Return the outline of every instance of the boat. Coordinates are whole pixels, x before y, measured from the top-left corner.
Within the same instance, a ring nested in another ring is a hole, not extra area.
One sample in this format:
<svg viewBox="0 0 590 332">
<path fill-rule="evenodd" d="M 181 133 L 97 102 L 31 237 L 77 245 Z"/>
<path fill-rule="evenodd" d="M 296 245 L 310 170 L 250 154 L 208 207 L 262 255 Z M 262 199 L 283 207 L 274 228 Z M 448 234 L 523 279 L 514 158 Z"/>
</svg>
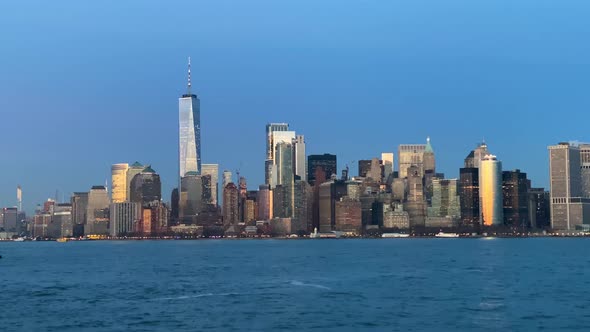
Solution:
<svg viewBox="0 0 590 332">
<path fill-rule="evenodd" d="M 381 237 L 384 238 L 408 238 L 409 236 L 409 234 L 397 233 L 383 233 Z"/>
<path fill-rule="evenodd" d="M 63 237 L 62 238 L 58 238 L 56 241 L 61 243 L 68 242 L 68 239 Z"/>
<path fill-rule="evenodd" d="M 319 234 L 317 228 L 318 227 L 314 228 L 314 232 L 310 234 L 310 238 L 320 238 L 320 232 Z"/>
<path fill-rule="evenodd" d="M 26 240 L 22 237 L 18 237 L 20 238 L 16 238 L 11 241 L 15 242 L 23 242 Z"/>
<path fill-rule="evenodd" d="M 458 238 L 459 236 L 459 234 L 455 233 L 445 233 L 441 231 L 435 235 L 435 237 L 446 238 Z"/>
</svg>

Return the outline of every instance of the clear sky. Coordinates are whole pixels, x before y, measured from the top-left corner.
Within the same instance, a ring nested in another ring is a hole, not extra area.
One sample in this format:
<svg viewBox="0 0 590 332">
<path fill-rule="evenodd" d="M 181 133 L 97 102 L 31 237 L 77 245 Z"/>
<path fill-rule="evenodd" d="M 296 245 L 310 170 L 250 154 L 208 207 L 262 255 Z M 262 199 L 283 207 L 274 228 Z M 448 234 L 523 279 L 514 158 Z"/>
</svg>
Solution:
<svg viewBox="0 0 590 332">
<path fill-rule="evenodd" d="M 0 6 L 0 206 L 15 206 L 15 187 L 22 184 L 27 211 L 49 197 L 85 190 L 110 178 L 111 163 L 138 161 L 151 164 L 162 176 L 165 199 L 176 182 L 178 98 L 186 89 L 186 57 L 193 57 L 193 89 L 201 99 L 202 149 L 204 163 L 219 163 L 222 169 L 241 170 L 252 189 L 264 181 L 265 127 L 266 122 L 289 122 L 292 129 L 306 136 L 308 154 L 337 153 L 339 169 L 352 161 L 351 173 L 356 174 L 356 160 L 380 156 L 380 152 L 395 151 L 400 143 L 422 143 L 431 135 L 439 170 L 455 178 L 468 152 L 484 137 L 491 151 L 503 161 L 504 169 L 519 168 L 528 173 L 535 186 L 548 186 L 547 145 L 566 140 L 589 140 L 590 72 L 590 5 L 589 1 L 494 0 L 347 1 L 343 0 L 155 1 L 147 0 L 61 1 L 1 0 Z"/>
</svg>

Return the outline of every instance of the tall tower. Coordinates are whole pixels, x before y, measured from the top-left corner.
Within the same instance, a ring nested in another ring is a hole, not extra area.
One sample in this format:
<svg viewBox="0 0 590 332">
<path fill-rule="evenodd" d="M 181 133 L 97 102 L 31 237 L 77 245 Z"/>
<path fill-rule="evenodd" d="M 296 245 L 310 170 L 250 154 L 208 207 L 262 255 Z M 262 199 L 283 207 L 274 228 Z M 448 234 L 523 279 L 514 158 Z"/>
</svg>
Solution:
<svg viewBox="0 0 590 332">
<path fill-rule="evenodd" d="M 480 200 L 482 224 L 486 226 L 499 225 L 503 224 L 503 201 L 502 178 L 502 163 L 493 155 L 488 155 L 481 161 L 479 170 Z"/>
<path fill-rule="evenodd" d="M 17 194 L 18 210 L 19 212 L 22 211 L 22 189 L 20 185 L 18 185 L 17 188 Z"/>
<path fill-rule="evenodd" d="M 122 163 L 118 164 L 113 164 L 111 168 L 111 179 L 112 203 L 120 203 L 124 202 L 128 200 L 127 193 L 127 173 L 129 169 L 129 165 L 126 163 Z"/>
<path fill-rule="evenodd" d="M 200 125 L 200 101 L 196 95 L 191 93 L 191 65 L 189 56 L 188 65 L 188 76 L 187 93 L 182 95 L 179 99 L 179 186 L 180 180 L 187 172 L 194 172 L 201 173 L 201 148 Z"/>
<path fill-rule="evenodd" d="M 550 178 L 551 228 L 559 230 L 574 230 L 576 225 L 580 225 L 584 223 L 588 223 L 590 219 L 590 199 L 584 191 L 582 176 L 584 160 L 582 158 L 581 148 L 578 144 L 568 143 L 560 143 L 557 145 L 549 146 Z"/>
<path fill-rule="evenodd" d="M 266 149 L 265 172 L 265 184 L 271 184 L 273 175 L 272 171 L 274 164 L 274 160 L 275 148 L 277 143 L 276 139 L 279 137 L 283 139 L 280 140 L 284 142 L 284 138 L 287 137 L 291 140 L 295 138 L 294 132 L 292 136 L 288 135 L 274 135 L 274 133 L 281 132 L 285 132 L 289 131 L 289 125 L 286 123 L 270 123 L 266 125 Z"/>
</svg>

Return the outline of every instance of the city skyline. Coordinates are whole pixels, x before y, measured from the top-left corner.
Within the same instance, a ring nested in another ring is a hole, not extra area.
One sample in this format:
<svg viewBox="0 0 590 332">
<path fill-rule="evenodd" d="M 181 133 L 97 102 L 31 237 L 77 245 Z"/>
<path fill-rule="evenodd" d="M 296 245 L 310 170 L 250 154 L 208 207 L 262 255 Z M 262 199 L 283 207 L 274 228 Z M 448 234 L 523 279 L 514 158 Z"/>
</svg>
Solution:
<svg viewBox="0 0 590 332">
<path fill-rule="evenodd" d="M 167 26 L 158 34 L 144 23 L 121 30 L 121 40 L 106 41 L 91 25 L 82 24 L 76 33 L 55 27 L 54 46 L 66 46 L 72 39 L 83 45 L 62 60 L 43 40 L 46 31 L 37 36 L 39 25 L 47 20 L 42 10 L 30 12 L 4 3 L 2 13 L 15 13 L 14 18 L 3 14 L 3 24 L 17 29 L 16 37 L 8 40 L 0 58 L 6 65 L 6 78 L 0 87 L 0 109 L 8 125 L 0 133 L 5 155 L 0 178 L 0 202 L 4 206 L 17 205 L 15 189 L 19 183 L 23 189 L 23 206 L 28 212 L 58 191 L 61 197 L 108 181 L 111 164 L 137 161 L 152 165 L 161 173 L 165 200 L 176 183 L 175 131 L 178 96 L 185 92 L 186 56 L 193 55 L 193 83 L 203 101 L 203 163 L 220 163 L 220 170 L 241 171 L 252 189 L 264 183 L 262 127 L 270 122 L 287 122 L 306 137 L 306 154 L 337 154 L 341 166 L 349 162 L 352 174 L 357 174 L 353 160 L 370 159 L 385 151 L 396 151 L 399 144 L 423 143 L 429 135 L 437 152 L 437 168 L 456 179 L 464 157 L 483 137 L 503 163 L 503 170 L 522 169 L 537 187 L 549 187 L 547 146 L 565 140 L 589 140 L 581 120 L 554 127 L 551 117 L 537 117 L 538 113 L 558 112 L 585 120 L 584 110 L 590 102 L 580 87 L 587 86 L 587 51 L 574 41 L 586 33 L 585 26 L 577 30 L 566 24 L 559 39 L 549 36 L 542 42 L 529 39 L 521 46 L 522 37 L 541 25 L 543 14 L 550 10 L 560 19 L 576 23 L 583 18 L 566 7 L 537 9 L 527 18 L 532 27 L 517 25 L 517 15 L 508 14 L 508 28 L 494 33 L 482 26 L 474 26 L 471 31 L 457 31 L 428 38 L 427 31 L 401 19 L 403 12 L 416 19 L 417 4 L 373 4 L 356 10 L 339 8 L 340 16 L 330 23 L 334 30 L 320 30 L 316 38 L 311 38 L 313 29 L 322 26 L 322 13 L 328 12 L 328 5 L 319 5 L 306 21 L 311 28 L 294 25 L 308 39 L 297 39 L 294 28 L 280 23 L 282 17 L 299 18 L 308 12 L 296 8 L 250 26 L 239 34 L 241 54 L 232 54 L 232 35 L 224 30 L 215 36 L 195 35 L 188 47 L 185 38 L 166 40 L 182 31 L 201 30 L 220 16 L 217 5 L 203 6 L 202 15 L 211 14 L 211 18 L 175 27 Z M 453 18 L 465 20 L 471 15 L 484 21 L 499 18 L 499 12 L 482 14 L 478 5 L 472 4 Z M 126 42 L 151 35 L 168 50 L 149 53 L 144 44 Z M 98 49 L 112 42 L 121 51 L 115 62 Z M 79 24 L 85 9 L 72 2 L 67 11 Z M 351 34 L 350 18 L 354 12 L 359 15 L 364 28 Z M 451 28 L 446 18 L 435 16 L 428 28 Z M 480 46 L 466 42 L 479 35 L 508 37 L 502 41 L 482 37 Z M 228 12 L 261 10 L 260 6 L 237 5 Z M 186 13 L 165 14 L 164 22 L 178 22 Z M 494 113 L 482 126 L 471 126 L 472 119 Z M 152 14 L 156 7 L 137 8 L 138 19 Z M 424 14 L 445 9 L 433 2 Z M 113 28 L 121 27 L 126 19 L 113 19 Z M 376 50 L 367 53 L 348 46 L 353 39 L 355 47 Z M 278 31 L 255 34 L 274 24 Z M 128 5 L 116 5 L 113 12 L 124 12 Z M 369 18 L 386 26 L 366 25 Z M 93 7 L 98 14 L 109 14 L 104 9 Z M 526 8 L 525 4 L 511 4 L 516 9 Z M 278 47 L 263 46 L 273 40 Z M 444 47 L 444 41 L 460 48 Z M 391 35 L 395 43 L 384 42 Z M 103 24 L 90 17 L 100 28 Z M 42 164 L 44 173 L 36 172 Z M 31 97 L 30 86 L 36 87 Z M 277 38 L 282 33 L 289 38 Z"/>
</svg>

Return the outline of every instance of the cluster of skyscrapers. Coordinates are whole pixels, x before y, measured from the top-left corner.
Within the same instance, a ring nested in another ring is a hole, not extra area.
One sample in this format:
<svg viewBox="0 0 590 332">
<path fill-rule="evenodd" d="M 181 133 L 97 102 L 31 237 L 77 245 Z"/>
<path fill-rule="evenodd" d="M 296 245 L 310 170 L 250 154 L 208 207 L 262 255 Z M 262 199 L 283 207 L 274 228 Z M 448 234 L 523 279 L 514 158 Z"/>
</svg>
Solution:
<svg viewBox="0 0 590 332">
<path fill-rule="evenodd" d="M 281 235 L 340 232 L 352 235 L 362 235 L 393 231 L 420 234 L 446 229 L 473 232 L 494 229 L 509 232 L 522 232 L 536 229 L 562 231 L 590 230 L 590 144 L 562 143 L 549 147 L 550 173 L 550 192 L 532 186 L 527 174 L 517 170 L 504 171 L 500 160 L 482 142 L 469 152 L 459 173 L 459 178 L 447 178 L 437 169 L 435 153 L 429 137 L 424 144 L 400 144 L 396 152 L 383 152 L 380 156 L 358 160 L 358 174 L 349 174 L 348 164 L 338 173 L 337 156 L 332 154 L 307 155 L 305 136 L 290 129 L 288 123 L 270 123 L 266 125 L 266 158 L 264 162 L 264 183 L 250 191 L 245 177 L 226 171 L 220 176 L 219 164 L 202 164 L 201 151 L 200 101 L 191 91 L 191 76 L 189 59 L 187 92 L 179 98 L 178 182 L 170 197 L 169 203 L 164 202 L 160 177 L 150 165 L 119 163 L 111 166 L 110 192 L 107 185 L 92 186 L 89 191 L 73 193 L 68 203 L 51 199 L 39 206 L 33 218 L 26 218 L 20 206 L 22 199 L 21 187 L 17 189 L 18 207 L 2 209 L 0 215 L 0 237 L 27 233 L 33 236 L 51 238 L 88 235 L 105 236 L 159 236 L 175 234 L 188 234 L 202 236 L 234 236 Z"/>
</svg>

